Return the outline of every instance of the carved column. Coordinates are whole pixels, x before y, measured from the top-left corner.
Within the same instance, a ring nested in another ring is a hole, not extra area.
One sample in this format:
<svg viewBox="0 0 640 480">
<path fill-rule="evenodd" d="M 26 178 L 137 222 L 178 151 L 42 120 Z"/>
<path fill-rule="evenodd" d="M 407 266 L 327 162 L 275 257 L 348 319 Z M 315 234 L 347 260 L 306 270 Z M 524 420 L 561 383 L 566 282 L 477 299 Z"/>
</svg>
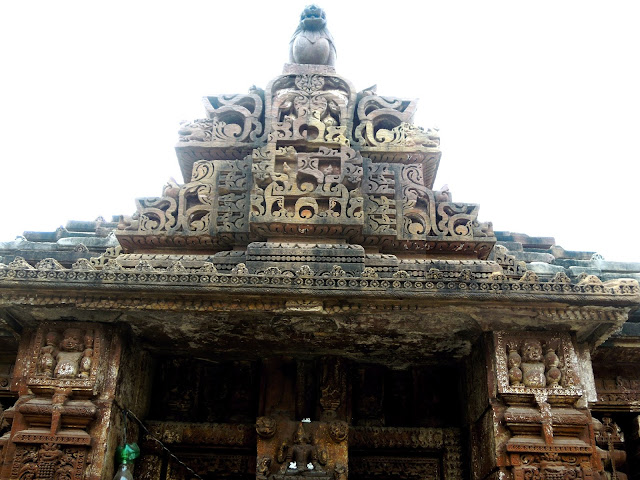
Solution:
<svg viewBox="0 0 640 480">
<path fill-rule="evenodd" d="M 113 476 L 115 448 L 122 438 L 122 412 L 116 404 L 124 406 L 139 415 L 143 414 L 147 403 L 149 361 L 144 353 L 132 345 L 126 332 L 118 327 L 92 323 L 70 322 L 55 322 L 40 325 L 36 330 L 25 332 L 22 337 L 11 389 L 19 395 L 16 405 L 4 412 L 12 428 L 2 439 L 4 457 L 0 460 L 0 479 L 38 478 L 43 480 L 65 478 L 70 480 L 87 479 L 109 479 Z M 136 427 L 129 423 L 130 439 L 135 439 Z"/>
<path fill-rule="evenodd" d="M 473 478 L 479 479 L 509 476 L 516 480 L 528 478 L 561 478 L 584 479 L 597 478 L 602 466 L 596 450 L 590 412 L 586 407 L 583 388 L 584 379 L 580 378 L 575 345 L 569 333 L 537 332 L 497 332 L 485 336 L 477 347 L 470 364 L 471 387 L 476 389 L 469 408 L 472 472 Z M 481 378 L 482 373 L 486 374 L 486 382 Z"/>
</svg>

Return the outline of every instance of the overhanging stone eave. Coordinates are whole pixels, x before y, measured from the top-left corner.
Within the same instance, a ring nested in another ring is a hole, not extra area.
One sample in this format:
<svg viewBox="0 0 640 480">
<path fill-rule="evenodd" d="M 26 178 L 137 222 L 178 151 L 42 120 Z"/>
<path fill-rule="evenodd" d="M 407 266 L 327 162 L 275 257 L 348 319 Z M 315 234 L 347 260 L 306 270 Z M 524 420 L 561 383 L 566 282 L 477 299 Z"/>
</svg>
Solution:
<svg viewBox="0 0 640 480">
<path fill-rule="evenodd" d="M 165 297 L 167 293 L 212 298 L 231 295 L 268 297 L 297 295 L 318 298 L 382 299 L 393 302 L 411 301 L 428 303 L 435 300 L 463 304 L 467 300 L 472 303 L 520 304 L 543 305 L 551 307 L 555 305 L 615 307 L 633 310 L 640 308 L 640 290 L 636 281 L 624 279 L 598 284 L 559 285 L 550 282 L 528 283 L 516 280 L 488 281 L 453 281 L 403 278 L 341 277 L 325 277 L 212 273 L 208 274 L 149 272 L 114 270 L 75 271 L 71 270 L 47 271 L 23 270 L 22 275 L 0 270 L 0 292 L 1 296 L 20 294 L 43 298 L 49 296 L 75 298 L 80 294 L 87 295 L 117 296 L 133 292 Z M 33 278 L 25 278 L 29 274 Z"/>
<path fill-rule="evenodd" d="M 386 287 L 355 289 L 348 282 L 372 281 L 364 278 L 302 278 L 303 285 L 294 285 L 300 278 L 253 275 L 215 275 L 203 277 L 186 274 L 181 278 L 194 281 L 190 284 L 166 283 L 118 280 L 116 272 L 92 272 L 103 274 L 102 282 L 72 281 L 58 281 L 50 279 L 4 279 L 0 284 L 0 308 L 20 308 L 33 311 L 45 309 L 58 316 L 73 315 L 74 310 L 81 312 L 225 312 L 237 314 L 248 312 L 250 316 L 266 314 L 315 318 L 362 316 L 389 318 L 404 316 L 413 318 L 414 325 L 428 325 L 434 322 L 450 321 L 452 329 L 443 336 L 454 336 L 464 332 L 475 337 L 482 331 L 527 329 L 573 331 L 578 340 L 594 347 L 600 344 L 621 328 L 631 310 L 638 308 L 640 297 L 636 289 L 635 293 L 562 293 L 510 291 L 513 287 L 523 288 L 522 282 L 488 282 L 497 289 L 473 290 L 464 282 L 449 282 L 424 292 L 424 282 L 394 279 L 376 281 Z M 334 282 L 335 286 L 320 288 L 304 285 L 305 281 L 313 282 L 319 280 Z M 444 312 L 455 312 L 453 317 L 467 320 L 449 321 Z M 252 282 L 276 281 L 271 285 L 259 285 Z M 197 279 L 217 282 L 203 285 Z M 417 285 L 423 285 L 423 291 L 411 290 Z M 601 287 L 614 288 L 609 282 Z M 132 275 L 120 272 L 122 278 Z"/>
<path fill-rule="evenodd" d="M 475 340 L 484 332 L 499 330 L 516 331 L 539 330 L 572 332 L 578 340 L 592 347 L 601 343 L 621 327 L 629 314 L 631 299 L 616 302 L 588 301 L 574 302 L 501 296 L 492 299 L 487 295 L 462 297 L 450 295 L 353 295 L 347 301 L 344 296 L 293 289 L 276 291 L 271 288 L 267 294 L 238 289 L 202 288 L 194 290 L 171 286 L 151 288 L 111 285 L 102 288 L 67 284 L 36 284 L 32 282 L 21 285 L 3 285 L 0 289 L 0 315 L 8 312 L 27 326 L 64 319 L 106 323 L 125 322 L 154 349 L 172 351 L 168 343 L 155 345 L 154 332 L 167 329 L 173 333 L 165 338 L 175 340 L 177 348 L 187 351 L 193 350 L 201 355 L 221 340 L 217 337 L 208 343 L 193 339 L 211 336 L 211 327 L 217 324 L 216 330 L 244 322 L 252 328 L 240 328 L 241 333 L 225 339 L 225 354 L 240 356 L 254 341 L 261 324 L 263 331 L 293 328 L 291 335 L 323 332 L 316 351 L 325 351 L 363 342 L 369 337 L 368 351 L 380 358 L 397 354 L 399 364 L 407 363 L 412 350 L 422 362 L 453 349 L 452 358 L 462 358 Z M 360 333 L 351 331 L 346 341 L 341 330 L 328 335 L 336 322 L 346 328 L 355 324 L 368 326 Z M 290 349 L 288 334 L 271 341 L 271 351 Z M 265 350 L 258 345 L 255 352 Z M 174 335 L 184 335 L 180 341 Z M 300 354 L 309 354 L 302 348 Z"/>
</svg>

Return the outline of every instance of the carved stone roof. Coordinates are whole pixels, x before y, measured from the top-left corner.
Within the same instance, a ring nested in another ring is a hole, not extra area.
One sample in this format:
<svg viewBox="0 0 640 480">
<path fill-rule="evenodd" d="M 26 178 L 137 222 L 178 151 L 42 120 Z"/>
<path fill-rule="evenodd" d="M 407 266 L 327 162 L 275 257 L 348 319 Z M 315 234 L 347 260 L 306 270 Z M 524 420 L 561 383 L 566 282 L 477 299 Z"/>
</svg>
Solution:
<svg viewBox="0 0 640 480">
<path fill-rule="evenodd" d="M 136 212 L 115 222 L 73 222 L 55 232 L 27 232 L 19 241 L 0 243 L 0 335 L 14 314 L 25 325 L 68 317 L 89 317 L 92 321 L 128 323 L 149 348 L 167 352 L 179 348 L 202 352 L 223 351 L 231 355 L 259 355 L 268 346 L 273 353 L 300 354 L 333 351 L 362 360 L 399 365 L 441 357 L 462 358 L 483 331 L 517 328 L 541 328 L 574 332 L 578 340 L 597 346 L 623 325 L 629 313 L 640 306 L 639 266 L 608 263 L 590 253 L 566 252 L 551 239 L 494 231 L 491 224 L 478 221 L 478 205 L 453 201 L 451 192 L 432 190 L 441 155 L 438 131 L 413 125 L 416 100 L 379 95 L 374 87 L 358 91 L 334 70 L 330 54 L 327 65 L 290 64 L 263 89 L 254 87 L 246 94 L 204 96 L 205 118 L 181 124 L 176 152 L 185 183 L 168 182 L 160 197 L 138 198 Z M 293 58 L 316 58 L 298 51 Z M 292 345 L 286 341 L 291 334 L 300 340 Z"/>
<path fill-rule="evenodd" d="M 396 362 L 399 366 L 419 357 L 426 361 L 446 354 L 451 360 L 466 355 L 474 338 L 484 329 L 510 329 L 515 317 L 520 325 L 573 330 L 580 340 L 597 345 L 622 327 L 629 313 L 638 309 L 640 294 L 637 280 L 618 278 L 640 274 L 640 264 L 627 264 L 626 270 L 607 282 L 584 272 L 574 276 L 570 261 L 606 264 L 598 259 L 584 260 L 591 254 L 561 250 L 553 241 L 500 232 L 497 237 L 511 239 L 496 247 L 489 260 L 473 259 L 403 258 L 393 254 L 367 254 L 361 245 L 272 242 L 252 242 L 246 249 L 205 254 L 124 253 L 121 246 L 110 247 L 100 255 L 79 258 L 71 265 L 64 265 L 55 257 L 68 262 L 68 251 L 60 249 L 55 242 L 18 242 L 2 252 L 11 261 L 0 265 L 0 327 L 0 341 L 12 345 L 13 315 L 22 323 L 62 316 L 89 316 L 103 322 L 126 321 L 151 348 L 160 351 L 192 348 L 191 332 L 198 330 L 198 349 L 223 348 L 230 355 L 239 355 L 238 338 L 259 352 L 264 343 L 277 344 L 278 329 L 290 329 L 288 318 L 298 318 L 296 327 L 326 333 L 338 328 L 341 335 L 313 338 L 314 349 L 340 348 L 345 355 L 370 361 Z M 19 256 L 33 251 L 21 246 L 39 243 L 52 257 L 28 261 Z M 222 330 L 207 334 L 202 318 L 215 318 Z M 175 329 L 187 315 L 194 324 L 183 333 Z M 382 329 L 371 321 L 378 318 L 395 319 Z M 263 326 L 258 318 L 272 318 L 275 323 Z M 287 346 L 289 353 L 306 353 L 305 340 L 299 352 Z M 31 238 L 49 238 L 47 231 Z M 555 261 L 566 261 L 568 266 L 555 265 Z M 255 327 L 246 330 L 247 321 Z"/>
<path fill-rule="evenodd" d="M 46 258 L 53 258 L 64 266 L 69 267 L 81 258 L 87 259 L 102 254 L 108 247 L 114 247 L 118 245 L 115 233 L 118 216 L 109 222 L 100 217 L 93 221 L 70 221 L 63 227 L 51 232 L 44 232 L 28 231 L 14 240 L 0 242 L 0 263 L 7 264 L 15 260 L 15 256 L 20 256 L 33 265 Z"/>
<path fill-rule="evenodd" d="M 362 246 L 372 253 L 448 258 L 487 258 L 495 242 L 491 225 L 478 222 L 478 205 L 453 202 L 449 191 L 438 192 L 432 189 L 441 155 L 438 132 L 430 129 L 425 130 L 413 124 L 416 100 L 377 95 L 374 87 L 359 92 L 330 66 L 287 64 L 282 75 L 272 80 L 264 90 L 253 87 L 248 94 L 208 96 L 203 99 L 207 117 L 182 125 L 176 150 L 186 183 L 179 185 L 171 182 L 165 186 L 161 197 L 137 199 L 137 213 L 122 220 L 115 234 L 126 252 L 208 253 L 245 248 L 256 242 L 333 242 Z"/>
</svg>

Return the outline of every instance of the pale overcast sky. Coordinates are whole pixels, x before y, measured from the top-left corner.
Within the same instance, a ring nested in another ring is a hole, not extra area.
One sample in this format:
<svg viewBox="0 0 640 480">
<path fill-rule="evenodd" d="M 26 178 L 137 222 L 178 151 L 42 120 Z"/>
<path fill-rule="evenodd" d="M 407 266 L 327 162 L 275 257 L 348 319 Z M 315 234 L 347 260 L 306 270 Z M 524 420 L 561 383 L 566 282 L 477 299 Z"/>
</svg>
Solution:
<svg viewBox="0 0 640 480">
<path fill-rule="evenodd" d="M 640 161 L 640 7 L 638 2 L 487 1 L 481 2 L 365 2 L 326 0 L 321 2 L 338 49 L 337 72 L 350 80 L 359 91 L 376 83 L 381 96 L 420 97 L 416 124 L 440 127 L 443 155 L 435 186 L 449 185 L 454 200 L 480 204 L 480 220 L 493 222 L 495 229 L 552 237 L 566 249 L 598 251 L 608 260 L 640 260 L 640 215 L 638 208 Z M 67 221 L 134 213 L 134 197 L 159 195 L 169 176 L 182 182 L 174 151 L 179 121 L 205 116 L 199 99 L 206 94 L 245 93 L 252 84 L 263 87 L 280 72 L 287 59 L 288 43 L 306 1 L 169 2 L 85 2 L 3 2 L 0 6 L 0 179 L 0 240 L 10 240 L 25 230 L 53 230 Z"/>
</svg>

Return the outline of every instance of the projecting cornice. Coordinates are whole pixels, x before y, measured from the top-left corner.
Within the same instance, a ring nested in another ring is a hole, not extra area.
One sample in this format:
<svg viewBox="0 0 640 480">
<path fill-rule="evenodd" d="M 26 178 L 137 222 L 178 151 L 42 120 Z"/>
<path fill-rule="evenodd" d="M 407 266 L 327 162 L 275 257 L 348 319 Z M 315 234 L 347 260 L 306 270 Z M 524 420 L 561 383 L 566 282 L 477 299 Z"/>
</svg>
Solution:
<svg viewBox="0 0 640 480">
<path fill-rule="evenodd" d="M 315 276 L 311 267 L 304 265 L 294 274 L 285 274 L 275 266 L 260 274 L 250 273 L 245 264 L 239 264 L 229 273 L 218 272 L 210 263 L 188 270 L 179 260 L 165 268 L 154 268 L 148 261 L 142 260 L 134 267 L 123 267 L 114 261 L 99 270 L 86 260 L 68 270 L 52 259 L 44 260 L 34 267 L 19 259 L 10 264 L 0 266 L 0 292 L 32 292 L 40 299 L 44 298 L 42 293 L 35 294 L 36 290 L 47 290 L 54 297 L 63 299 L 53 291 L 73 291 L 75 296 L 80 292 L 89 292 L 97 288 L 104 297 L 108 292 L 129 291 L 133 290 L 155 292 L 163 296 L 169 291 L 199 295 L 273 295 L 293 293 L 313 297 L 334 297 L 404 299 L 461 299 L 515 302 L 559 302 L 575 304 L 633 306 L 640 304 L 640 289 L 637 280 L 621 279 L 602 283 L 596 276 L 588 276 L 573 284 L 565 275 L 559 275 L 548 281 L 542 281 L 533 273 L 527 272 L 518 280 L 499 273 L 475 273 L 465 268 L 445 272 L 432 268 L 421 278 L 412 278 L 406 270 L 397 270 L 391 278 L 381 278 L 369 267 L 360 275 L 348 275 L 341 266 L 335 265 L 330 275 Z"/>
</svg>

